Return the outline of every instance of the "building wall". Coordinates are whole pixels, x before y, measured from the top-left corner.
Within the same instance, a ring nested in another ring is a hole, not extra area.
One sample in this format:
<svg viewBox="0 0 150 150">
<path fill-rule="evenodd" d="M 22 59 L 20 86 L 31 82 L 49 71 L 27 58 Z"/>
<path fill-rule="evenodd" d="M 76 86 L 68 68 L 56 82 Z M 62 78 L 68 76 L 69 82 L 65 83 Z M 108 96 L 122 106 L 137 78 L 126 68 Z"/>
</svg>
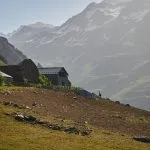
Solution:
<svg viewBox="0 0 150 150">
<path fill-rule="evenodd" d="M 14 65 L 10 66 L 12 65 L 6 66 L 0 66 L 0 70 L 5 73 L 13 77 L 13 81 L 16 82 L 24 82 L 24 79 L 27 79 L 30 83 L 34 83 L 38 82 L 39 76 L 38 68 L 36 66 L 33 62 L 33 61 L 29 59 L 28 61 L 28 59 L 26 60 L 25 60 L 18 65 Z"/>
<path fill-rule="evenodd" d="M 28 81 L 29 82 L 34 83 L 38 82 L 39 78 L 39 73 L 38 69 L 35 64 L 34 64 L 32 60 L 28 59 L 30 60 L 26 60 L 21 63 L 23 64 L 20 64 L 21 67 L 23 71 L 23 75 L 24 79 L 27 79 Z"/>
<path fill-rule="evenodd" d="M 22 82 L 23 80 L 23 71 L 20 66 L 0 66 L 0 70 L 5 73 L 13 77 L 13 80 L 16 82 Z"/>
<path fill-rule="evenodd" d="M 58 85 L 67 86 L 71 86 L 71 83 L 68 78 L 68 74 L 65 69 L 64 67 L 53 67 L 51 68 L 39 68 L 39 72 L 43 75 L 44 75 L 50 80 L 53 85 Z"/>
<path fill-rule="evenodd" d="M 56 74 L 44 74 L 49 80 L 53 85 L 58 85 L 58 79 Z"/>
<path fill-rule="evenodd" d="M 45 75 L 49 80 L 49 82 L 50 80 L 52 84 L 55 85 L 69 86 L 71 86 L 71 82 L 69 81 L 67 76 L 62 77 L 60 76 L 58 75 L 60 74 L 42 74 Z"/>
<path fill-rule="evenodd" d="M 71 86 L 71 82 L 69 81 L 68 76 L 60 77 L 62 76 L 57 75 L 58 80 L 58 84 L 64 86 Z"/>
</svg>

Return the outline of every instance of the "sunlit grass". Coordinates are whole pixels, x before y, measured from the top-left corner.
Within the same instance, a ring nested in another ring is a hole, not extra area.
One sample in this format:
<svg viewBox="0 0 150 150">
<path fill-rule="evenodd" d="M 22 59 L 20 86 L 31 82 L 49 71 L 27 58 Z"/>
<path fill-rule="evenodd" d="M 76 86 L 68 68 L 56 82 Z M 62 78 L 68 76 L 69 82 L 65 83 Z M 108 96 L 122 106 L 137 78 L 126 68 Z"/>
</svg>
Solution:
<svg viewBox="0 0 150 150">
<path fill-rule="evenodd" d="M 137 142 L 132 140 L 132 137 L 115 133 L 111 133 L 111 132 L 100 129 L 93 128 L 93 132 L 90 136 L 86 137 L 79 136 L 75 135 L 70 135 L 66 133 L 62 132 L 49 130 L 43 127 L 42 129 L 41 127 L 34 125 L 30 125 L 18 122 L 9 116 L 5 115 L 5 113 L 10 113 L 17 110 L 11 107 L 7 107 L 0 105 L 0 150 L 115 150 L 113 149 L 120 150 L 147 150 L 149 149 L 149 145 Z M 70 121 L 66 121 L 66 123 L 73 123 Z"/>
</svg>

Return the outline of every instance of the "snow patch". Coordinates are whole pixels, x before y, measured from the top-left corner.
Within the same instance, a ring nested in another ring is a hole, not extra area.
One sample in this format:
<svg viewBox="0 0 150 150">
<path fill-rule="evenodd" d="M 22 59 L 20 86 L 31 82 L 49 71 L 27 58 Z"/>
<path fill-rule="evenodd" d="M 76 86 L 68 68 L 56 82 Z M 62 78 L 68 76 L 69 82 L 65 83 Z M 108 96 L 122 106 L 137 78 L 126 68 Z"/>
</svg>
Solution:
<svg viewBox="0 0 150 150">
<path fill-rule="evenodd" d="M 128 16 L 124 16 L 123 19 L 126 20 L 132 20 L 136 22 L 138 22 L 142 21 L 147 14 L 150 13 L 150 9 L 145 10 L 140 12 L 134 12 L 132 13 Z"/>
<path fill-rule="evenodd" d="M 107 7 L 100 10 L 102 12 L 107 16 L 111 16 L 116 18 L 120 15 L 121 11 L 125 6 L 118 6 L 120 7 L 112 8 Z"/>
<path fill-rule="evenodd" d="M 32 39 L 30 40 L 25 41 L 25 43 L 33 43 L 35 41 Z"/>
<path fill-rule="evenodd" d="M 122 56 L 132 55 L 128 53 L 115 53 L 117 54 L 105 56 L 104 58 L 116 58 Z"/>
<path fill-rule="evenodd" d="M 135 67 L 131 70 L 134 71 L 142 67 L 148 63 L 150 62 L 150 60 L 145 60 L 141 62 L 140 63 L 135 65 Z"/>
<path fill-rule="evenodd" d="M 102 8 L 103 7 L 97 8 L 95 8 L 90 11 L 87 12 L 86 17 L 87 19 L 91 19 L 94 14 L 98 11 L 103 12 L 105 16 L 111 16 L 116 18 L 120 15 L 121 11 L 125 6 L 121 6 L 112 8 L 107 6 L 108 7 Z"/>
<path fill-rule="evenodd" d="M 123 45 L 131 47 L 136 45 L 135 44 L 135 43 L 131 41 L 127 41 L 123 43 Z"/>
<path fill-rule="evenodd" d="M 82 53 L 78 56 L 73 59 L 72 62 L 73 63 L 74 63 L 84 55 L 84 52 Z"/>
</svg>

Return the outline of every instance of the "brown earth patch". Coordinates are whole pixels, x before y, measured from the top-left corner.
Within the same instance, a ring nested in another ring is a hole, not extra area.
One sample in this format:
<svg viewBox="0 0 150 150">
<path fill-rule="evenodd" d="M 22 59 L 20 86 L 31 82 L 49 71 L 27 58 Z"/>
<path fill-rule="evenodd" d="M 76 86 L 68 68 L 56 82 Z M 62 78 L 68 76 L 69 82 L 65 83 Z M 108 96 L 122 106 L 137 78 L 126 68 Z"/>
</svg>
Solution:
<svg viewBox="0 0 150 150">
<path fill-rule="evenodd" d="M 5 88 L 11 92 L 4 93 L 4 92 L 0 94 L 0 102 L 13 102 L 19 105 L 23 105 L 27 106 L 31 108 L 38 113 L 43 116 L 53 116 L 57 118 L 67 119 L 68 120 L 72 120 L 78 123 L 87 123 L 92 125 L 96 127 L 103 128 L 111 131 L 123 133 L 136 136 L 150 136 L 150 112 L 123 105 L 107 100 L 102 99 L 98 100 L 93 100 L 78 96 L 72 92 L 60 92 L 51 90 L 26 87 L 26 88 L 20 87 L 22 88 Z"/>
</svg>

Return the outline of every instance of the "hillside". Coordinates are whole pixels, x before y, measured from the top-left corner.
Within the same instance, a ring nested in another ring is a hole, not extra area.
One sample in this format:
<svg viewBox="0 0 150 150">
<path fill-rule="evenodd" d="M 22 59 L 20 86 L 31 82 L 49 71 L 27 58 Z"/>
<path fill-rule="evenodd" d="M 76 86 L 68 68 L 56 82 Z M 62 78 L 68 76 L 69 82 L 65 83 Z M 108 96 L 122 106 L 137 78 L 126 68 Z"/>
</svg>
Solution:
<svg viewBox="0 0 150 150">
<path fill-rule="evenodd" d="M 7 149 L 11 150 L 24 149 L 41 149 L 45 150 L 49 149 L 58 150 L 71 150 L 82 149 L 89 150 L 93 149 L 97 150 L 102 149 L 106 150 L 119 149 L 125 150 L 129 149 L 142 150 L 148 150 L 149 144 L 140 143 L 133 140 L 133 136 L 150 136 L 149 128 L 150 124 L 150 113 L 142 110 L 125 106 L 106 100 L 102 99 L 98 101 L 95 101 L 78 96 L 73 93 L 67 92 L 55 91 L 43 89 L 14 87 L 2 87 L 0 90 L 0 130 L 2 131 L 0 135 L 0 149 Z M 91 129 L 92 129 L 92 133 L 88 136 L 83 137 L 79 135 L 69 134 L 59 131 L 48 129 L 35 124 L 22 123 L 15 120 L 10 114 L 15 114 L 13 113 L 24 114 L 29 114 L 37 117 L 41 119 L 62 125 L 62 124 L 80 126 L 86 126 Z M 20 106 L 25 106 L 25 108 L 18 107 Z"/>
<path fill-rule="evenodd" d="M 150 23 L 149 19 L 150 17 L 150 2 L 147 0 L 125 0 L 121 1 L 115 0 L 104 0 L 100 3 L 92 3 L 89 5 L 80 13 L 67 20 L 64 24 L 58 27 L 49 28 L 47 27 L 34 28 L 34 26 L 23 26 L 8 38 L 14 45 L 23 51 L 26 55 L 31 57 L 34 60 L 46 66 L 65 66 L 69 73 L 74 84 L 95 92 L 101 90 L 102 94 L 107 97 L 113 97 L 114 100 L 118 99 L 125 103 L 129 103 L 137 107 L 144 109 L 149 110 L 150 106 L 149 99 L 149 76 L 150 72 L 149 65 L 150 61 L 149 49 L 150 45 L 148 40 L 150 37 L 149 29 Z M 148 80 L 143 82 L 137 82 L 144 78 Z M 139 90 L 141 94 L 138 94 Z"/>
<path fill-rule="evenodd" d="M 26 56 L 12 45 L 13 44 L 10 44 L 6 38 L 2 37 L 0 37 L 0 59 L 2 62 L 1 61 L 2 66 L 4 61 L 5 65 L 6 63 L 9 64 L 14 65 L 12 64 L 17 64 L 21 61 L 26 58 Z"/>
<path fill-rule="evenodd" d="M 39 114 L 43 116 L 47 116 L 51 115 L 51 116 L 64 118 L 68 120 L 73 120 L 73 121 L 82 123 L 86 122 L 97 127 L 101 127 L 108 130 L 118 132 L 126 133 L 132 135 L 150 135 L 149 127 L 150 123 L 150 114 L 149 112 L 116 103 L 109 100 L 93 100 L 78 96 L 76 94 L 68 92 L 60 92 L 51 90 L 31 88 L 11 88 L 1 89 L 3 94 L 0 94 L 0 102 L 6 101 L 7 102 L 13 102 L 19 105 L 25 105 L 31 108 Z M 36 103 L 36 106 L 31 106 Z M 6 90 L 6 95 L 5 93 Z"/>
</svg>

